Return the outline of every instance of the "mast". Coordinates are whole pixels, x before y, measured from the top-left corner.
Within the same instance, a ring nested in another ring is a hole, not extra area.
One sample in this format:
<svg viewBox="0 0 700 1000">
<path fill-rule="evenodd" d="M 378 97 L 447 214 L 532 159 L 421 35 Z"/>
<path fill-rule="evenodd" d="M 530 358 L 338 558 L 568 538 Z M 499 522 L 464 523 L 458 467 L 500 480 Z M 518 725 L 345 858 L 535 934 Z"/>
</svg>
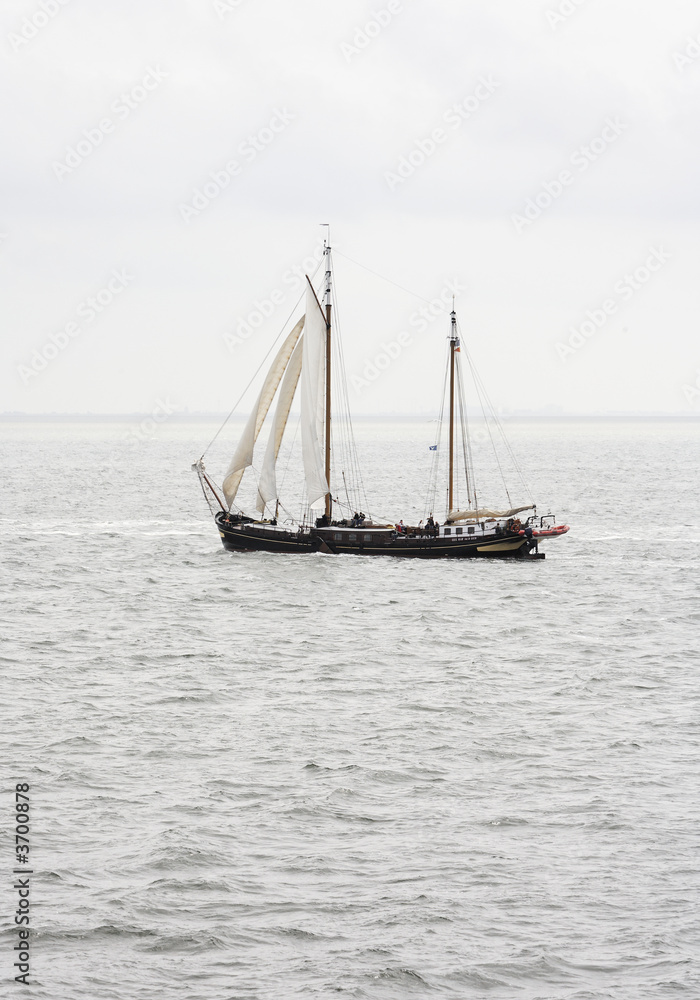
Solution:
<svg viewBox="0 0 700 1000">
<path fill-rule="evenodd" d="M 330 233 L 328 229 L 328 237 L 324 244 L 324 255 L 326 259 L 325 286 L 326 336 L 325 424 L 325 474 L 329 487 L 329 491 L 326 495 L 325 502 L 325 515 L 330 521 L 332 510 L 332 499 L 330 489 L 331 451 L 331 307 L 331 288 L 332 282 L 330 248 Z"/>
<path fill-rule="evenodd" d="M 449 425 L 449 469 L 448 492 L 448 515 L 454 508 L 453 503 L 454 481 L 454 420 L 455 358 L 455 353 L 458 343 L 456 323 L 456 314 L 453 307 L 451 314 L 450 351 L 450 392 Z"/>
</svg>

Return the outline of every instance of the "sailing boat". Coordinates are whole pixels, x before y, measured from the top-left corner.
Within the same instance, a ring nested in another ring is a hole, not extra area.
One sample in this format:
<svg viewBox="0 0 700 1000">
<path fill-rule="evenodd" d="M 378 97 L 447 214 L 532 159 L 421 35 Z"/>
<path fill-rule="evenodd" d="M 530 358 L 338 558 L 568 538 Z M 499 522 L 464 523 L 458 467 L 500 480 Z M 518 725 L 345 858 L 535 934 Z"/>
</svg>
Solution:
<svg viewBox="0 0 700 1000">
<path fill-rule="evenodd" d="M 204 467 L 203 456 L 193 465 L 225 548 L 234 551 L 379 555 L 420 558 L 489 557 L 545 558 L 538 548 L 542 539 L 558 537 L 569 530 L 567 525 L 556 525 L 553 515 L 538 516 L 534 502 L 497 509 L 478 505 L 460 360 L 461 346 L 453 302 L 443 408 L 448 395 L 447 491 L 444 524 L 435 520 L 432 513 L 417 526 L 372 519 L 351 502 L 345 468 L 339 470 L 347 501 L 340 500 L 339 477 L 332 464 L 332 376 L 333 362 L 340 353 L 340 341 L 334 337 L 331 247 L 328 239 L 324 244 L 323 262 L 326 266 L 320 300 L 310 277 L 306 275 L 305 312 L 284 339 L 269 369 L 219 490 Z M 300 396 L 301 453 L 306 497 L 299 516 L 291 516 L 283 506 L 277 481 L 278 458 L 297 388 Z M 264 452 L 257 474 L 256 515 L 248 514 L 236 501 L 244 475 L 253 464 L 256 443 L 274 400 L 276 404 Z M 456 478 L 460 470 L 465 480 L 467 503 L 463 510 L 457 504 Z M 458 432 L 462 431 L 461 470 L 457 444 Z M 344 372 L 340 372 L 340 395 L 345 390 Z M 434 471 L 438 471 L 437 446 L 430 446 L 435 452 Z M 357 456 L 348 462 L 355 469 Z M 517 515 L 531 512 L 524 521 Z M 287 515 L 280 519 L 280 506 Z"/>
</svg>

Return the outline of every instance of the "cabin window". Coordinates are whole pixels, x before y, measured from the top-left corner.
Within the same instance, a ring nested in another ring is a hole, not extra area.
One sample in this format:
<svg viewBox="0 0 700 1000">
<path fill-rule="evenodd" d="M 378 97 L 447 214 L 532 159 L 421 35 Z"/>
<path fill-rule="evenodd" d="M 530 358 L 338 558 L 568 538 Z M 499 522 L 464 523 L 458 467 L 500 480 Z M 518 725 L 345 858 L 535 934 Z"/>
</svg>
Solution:
<svg viewBox="0 0 700 1000">
<path fill-rule="evenodd" d="M 447 535 L 451 535 L 451 528 L 446 528 L 444 529 L 444 533 L 447 537 Z"/>
<path fill-rule="evenodd" d="M 463 533 L 463 528 L 459 527 L 458 527 L 454 530 L 456 530 L 456 534 L 458 534 L 458 535 Z"/>
<path fill-rule="evenodd" d="M 334 535 L 334 539 L 335 541 L 339 541 L 342 540 L 342 534 L 340 533 L 335 533 Z"/>
<path fill-rule="evenodd" d="M 473 526 L 469 526 L 468 529 L 467 528 L 469 534 L 473 534 L 475 531 L 475 527 Z"/>
<path fill-rule="evenodd" d="M 349 540 L 352 541 L 356 541 L 357 539 L 357 535 L 353 533 L 352 532 L 349 536 Z"/>
<path fill-rule="evenodd" d="M 371 542 L 372 538 L 372 535 L 370 534 L 365 534 L 364 537 L 364 541 L 367 542 Z"/>
</svg>

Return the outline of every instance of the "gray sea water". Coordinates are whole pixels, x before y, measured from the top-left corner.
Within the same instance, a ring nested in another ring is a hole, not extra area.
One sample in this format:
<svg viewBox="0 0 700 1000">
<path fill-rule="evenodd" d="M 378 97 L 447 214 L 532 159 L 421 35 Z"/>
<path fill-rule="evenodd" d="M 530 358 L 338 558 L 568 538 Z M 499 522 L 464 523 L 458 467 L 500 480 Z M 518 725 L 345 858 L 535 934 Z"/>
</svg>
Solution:
<svg viewBox="0 0 700 1000">
<path fill-rule="evenodd" d="M 0 515 L 2 551 L 3 918 L 2 995 L 50 1000 L 284 1000 L 294 997 L 634 1000 L 700 997 L 699 838 L 700 739 L 698 686 L 699 424 L 677 423 L 514 423 L 508 431 L 544 512 L 547 505 L 573 530 L 548 546 L 544 562 L 406 562 L 376 558 L 225 553 L 189 466 L 211 434 L 208 425 L 171 422 L 126 445 L 130 424 L 0 424 L 3 460 Z M 362 424 L 357 431 L 368 491 L 381 511 L 406 519 L 424 493 L 428 432 L 423 424 Z M 31 784 L 32 956 L 30 988 L 12 983 L 12 789 L 18 780 Z"/>
</svg>

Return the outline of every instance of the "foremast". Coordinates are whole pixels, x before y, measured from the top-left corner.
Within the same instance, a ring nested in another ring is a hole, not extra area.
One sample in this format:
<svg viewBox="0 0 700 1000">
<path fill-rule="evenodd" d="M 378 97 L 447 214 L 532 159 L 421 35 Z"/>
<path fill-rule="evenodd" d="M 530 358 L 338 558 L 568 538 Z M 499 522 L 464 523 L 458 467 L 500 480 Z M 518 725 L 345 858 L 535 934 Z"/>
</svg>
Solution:
<svg viewBox="0 0 700 1000">
<path fill-rule="evenodd" d="M 311 517 L 323 509 L 325 521 L 330 522 L 333 510 L 331 487 L 332 431 L 333 301 L 330 231 L 328 231 L 323 249 L 324 279 L 318 294 L 307 273 L 306 311 L 278 350 L 245 426 L 223 482 L 223 501 L 213 492 L 213 497 L 225 511 L 231 511 L 245 470 L 252 465 L 256 443 L 275 396 L 277 402 L 258 482 L 257 509 L 264 518 L 266 506 L 275 503 L 275 518 L 279 501 L 276 480 L 276 463 L 297 385 L 300 386 L 301 416 L 301 446 L 308 507 Z"/>
</svg>

